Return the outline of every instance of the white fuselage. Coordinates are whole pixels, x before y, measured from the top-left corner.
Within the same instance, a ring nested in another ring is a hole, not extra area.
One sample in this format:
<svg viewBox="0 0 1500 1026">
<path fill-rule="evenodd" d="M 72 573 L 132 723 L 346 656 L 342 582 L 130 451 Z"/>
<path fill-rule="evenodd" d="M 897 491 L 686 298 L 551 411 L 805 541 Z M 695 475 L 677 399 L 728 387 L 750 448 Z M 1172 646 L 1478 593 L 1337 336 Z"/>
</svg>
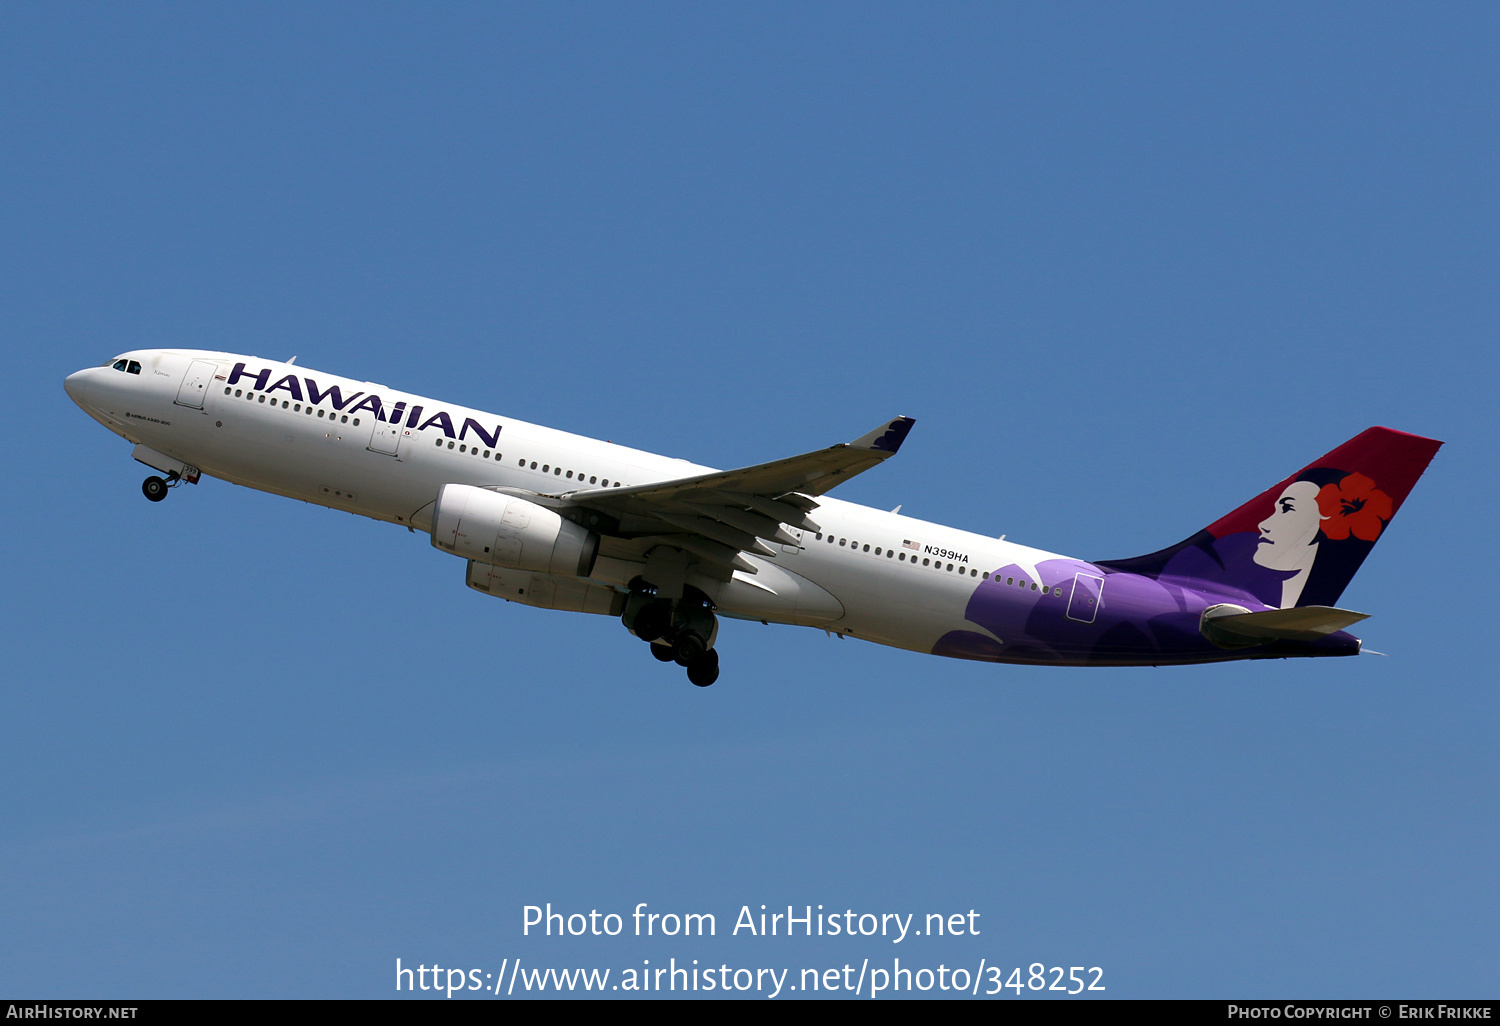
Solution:
<svg viewBox="0 0 1500 1026">
<path fill-rule="evenodd" d="M 442 485 L 454 483 L 552 493 L 584 488 L 632 486 L 710 472 L 710 468 L 287 363 L 226 353 L 194 350 L 148 350 L 124 355 L 140 372 L 126 373 L 106 365 L 70 375 L 66 388 L 77 403 L 111 430 L 152 451 L 136 457 L 163 470 L 176 463 L 233 483 L 429 532 L 433 503 Z M 774 556 L 747 556 L 761 572 L 735 573 L 732 581 L 692 579 L 727 616 L 812 626 L 900 648 L 929 652 L 946 632 L 976 629 L 964 612 L 981 579 L 998 568 L 1015 567 L 1037 581 L 1036 564 L 1063 556 L 822 496 L 814 515 L 821 532 L 793 531 L 800 545 L 779 545 Z M 605 538 L 590 584 L 622 590 L 644 565 L 638 546 Z M 1023 585 L 1016 598 L 1064 616 L 1066 597 Z"/>
</svg>

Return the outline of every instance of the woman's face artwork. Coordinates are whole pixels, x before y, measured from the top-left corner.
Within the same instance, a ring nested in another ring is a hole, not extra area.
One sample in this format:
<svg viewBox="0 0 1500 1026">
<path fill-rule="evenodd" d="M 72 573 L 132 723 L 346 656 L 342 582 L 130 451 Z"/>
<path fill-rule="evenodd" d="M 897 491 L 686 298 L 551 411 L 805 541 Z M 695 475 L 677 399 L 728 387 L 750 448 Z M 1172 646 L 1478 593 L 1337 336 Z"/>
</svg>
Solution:
<svg viewBox="0 0 1500 1026">
<path fill-rule="evenodd" d="M 1316 556 L 1318 532 L 1324 518 L 1318 504 L 1319 485 L 1308 481 L 1297 481 L 1287 486 L 1275 501 L 1272 514 L 1258 525 L 1260 534 L 1254 556 L 1254 563 L 1274 570 L 1293 571 L 1309 567 Z"/>
</svg>

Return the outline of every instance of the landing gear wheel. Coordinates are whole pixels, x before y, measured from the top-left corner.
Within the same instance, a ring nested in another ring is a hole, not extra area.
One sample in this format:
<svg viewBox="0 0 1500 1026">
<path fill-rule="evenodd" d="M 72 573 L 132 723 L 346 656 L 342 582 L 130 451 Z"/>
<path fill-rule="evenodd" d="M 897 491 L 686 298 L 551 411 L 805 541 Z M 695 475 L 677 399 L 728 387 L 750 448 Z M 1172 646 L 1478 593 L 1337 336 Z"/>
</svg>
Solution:
<svg viewBox="0 0 1500 1026">
<path fill-rule="evenodd" d="M 644 641 L 651 642 L 663 637 L 671 627 L 672 608 L 665 600 L 649 604 L 637 614 L 633 627 L 637 636 Z"/>
<path fill-rule="evenodd" d="M 688 667 L 697 659 L 704 655 L 706 650 L 706 643 L 701 636 L 691 631 L 683 631 L 674 639 L 673 646 L 674 658 L 681 666 Z"/>
<path fill-rule="evenodd" d="M 658 660 L 664 662 L 671 662 L 675 660 L 675 651 L 671 646 L 654 644 L 650 644 L 649 647 L 652 655 Z"/>
<path fill-rule="evenodd" d="M 719 662 L 717 650 L 709 650 L 702 653 L 687 665 L 687 674 L 691 683 L 699 687 L 707 687 L 715 683 L 719 675 Z"/>
<path fill-rule="evenodd" d="M 169 488 L 167 481 L 160 477 L 150 476 L 145 479 L 142 485 L 142 492 L 148 500 L 155 502 L 162 501 L 167 495 Z"/>
</svg>

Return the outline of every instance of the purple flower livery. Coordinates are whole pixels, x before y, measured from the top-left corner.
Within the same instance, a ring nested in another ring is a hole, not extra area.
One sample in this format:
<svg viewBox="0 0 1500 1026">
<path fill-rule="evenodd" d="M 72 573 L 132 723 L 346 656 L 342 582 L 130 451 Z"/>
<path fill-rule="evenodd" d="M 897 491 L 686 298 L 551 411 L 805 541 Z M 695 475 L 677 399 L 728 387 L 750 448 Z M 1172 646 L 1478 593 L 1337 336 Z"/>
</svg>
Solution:
<svg viewBox="0 0 1500 1026">
<path fill-rule="evenodd" d="M 1359 640 L 1340 630 L 1312 640 L 1273 641 L 1250 648 L 1225 649 L 1206 637 L 1202 626 L 1205 610 L 1224 605 L 1239 613 L 1333 605 L 1443 443 L 1379 426 L 1369 429 L 1177 545 L 1143 556 L 1095 563 L 1059 558 L 1037 563 L 1039 590 L 1030 589 L 1025 569 L 1014 565 L 997 568 L 973 591 L 964 616 L 979 629 L 947 632 L 932 648 L 935 654 L 990 661 L 1084 665 L 1111 665 L 1146 662 L 1170 664 L 1291 655 L 1356 654 Z M 1023 588 L 1006 582 L 1024 580 Z"/>
</svg>

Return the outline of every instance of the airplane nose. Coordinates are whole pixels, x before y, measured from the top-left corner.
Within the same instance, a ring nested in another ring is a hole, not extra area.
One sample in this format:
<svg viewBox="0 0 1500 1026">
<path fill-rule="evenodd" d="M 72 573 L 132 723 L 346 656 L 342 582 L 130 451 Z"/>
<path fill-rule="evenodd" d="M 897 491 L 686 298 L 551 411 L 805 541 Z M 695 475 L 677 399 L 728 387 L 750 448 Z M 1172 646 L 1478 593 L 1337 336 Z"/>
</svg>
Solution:
<svg viewBox="0 0 1500 1026">
<path fill-rule="evenodd" d="M 90 390 L 89 384 L 90 368 L 72 373 L 65 378 L 64 385 L 65 390 L 71 399 L 82 408 L 87 409 Z"/>
</svg>

